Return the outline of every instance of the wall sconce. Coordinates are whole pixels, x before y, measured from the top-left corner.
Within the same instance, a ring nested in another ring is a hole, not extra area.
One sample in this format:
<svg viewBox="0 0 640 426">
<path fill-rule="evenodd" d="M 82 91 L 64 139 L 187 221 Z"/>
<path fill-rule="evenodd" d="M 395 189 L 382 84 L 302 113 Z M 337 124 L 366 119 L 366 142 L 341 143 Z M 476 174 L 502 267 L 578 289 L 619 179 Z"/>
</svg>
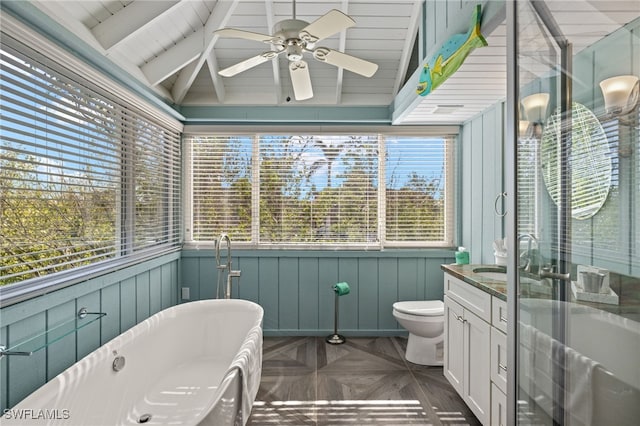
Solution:
<svg viewBox="0 0 640 426">
<path fill-rule="evenodd" d="M 605 107 L 606 112 L 613 115 L 626 114 L 633 110 L 638 103 L 639 95 L 639 77 L 632 75 L 623 75 L 606 79 L 599 83 L 604 97 Z"/>
<path fill-rule="evenodd" d="M 528 131 L 530 126 L 530 122 L 525 120 L 520 120 L 519 123 L 519 137 L 522 138 L 526 138 L 528 134 Z"/>
<path fill-rule="evenodd" d="M 550 96 L 548 93 L 539 93 L 530 95 L 522 99 L 522 101 L 524 116 L 527 120 L 533 123 L 543 123 L 546 118 L 548 105 Z"/>
</svg>

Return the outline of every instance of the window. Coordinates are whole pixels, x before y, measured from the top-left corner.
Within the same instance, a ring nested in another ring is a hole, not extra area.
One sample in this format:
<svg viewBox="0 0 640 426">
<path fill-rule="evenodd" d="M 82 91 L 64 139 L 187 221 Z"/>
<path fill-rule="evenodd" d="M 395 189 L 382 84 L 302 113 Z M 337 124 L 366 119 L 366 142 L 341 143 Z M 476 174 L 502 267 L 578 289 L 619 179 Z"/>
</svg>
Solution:
<svg viewBox="0 0 640 426">
<path fill-rule="evenodd" d="M 351 243 L 376 242 L 378 238 L 377 217 L 377 197 L 378 141 L 376 136 L 297 136 L 262 136 L 259 140 L 260 177 L 259 182 L 260 211 L 259 216 L 259 242 L 272 244 L 295 243 Z"/>
<path fill-rule="evenodd" d="M 12 38 L 3 34 L 0 52 L 1 77 L 0 179 L 0 285 L 23 283 L 55 273 L 148 251 L 155 251 L 178 246 L 180 234 L 180 129 L 157 118 L 71 71 L 60 66 Z"/>
<path fill-rule="evenodd" d="M 191 213 L 188 217 L 186 240 L 196 242 L 213 241 L 222 232 L 228 233 L 234 241 L 260 247 L 307 247 L 338 246 L 343 247 L 452 246 L 454 226 L 453 136 L 424 137 L 353 133 L 349 134 L 304 134 L 184 135 L 188 161 L 187 178 Z"/>
<path fill-rule="evenodd" d="M 436 245 L 453 243 L 453 177 L 451 153 L 448 147 L 452 142 L 444 138 L 386 137 L 386 242 L 400 244 L 421 241 Z"/>
<path fill-rule="evenodd" d="M 252 138 L 240 136 L 219 137 L 209 136 L 195 136 L 188 139 L 191 151 L 190 162 L 192 192 L 188 191 L 192 196 L 193 226 L 186 228 L 194 241 L 214 241 L 223 230 L 234 236 L 234 241 L 250 242 L 252 219 L 251 208 Z"/>
</svg>

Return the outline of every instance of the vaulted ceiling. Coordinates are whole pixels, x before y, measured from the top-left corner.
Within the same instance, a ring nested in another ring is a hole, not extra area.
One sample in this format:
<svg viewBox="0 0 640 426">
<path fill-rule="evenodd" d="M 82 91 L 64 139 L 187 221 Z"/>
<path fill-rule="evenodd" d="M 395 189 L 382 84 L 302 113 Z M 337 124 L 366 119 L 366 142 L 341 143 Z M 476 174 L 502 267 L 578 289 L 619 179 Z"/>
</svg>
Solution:
<svg viewBox="0 0 640 426">
<path fill-rule="evenodd" d="M 415 91 L 418 65 L 410 62 L 420 23 L 423 0 L 330 0 L 326 1 L 296 0 L 296 19 L 313 22 L 334 8 L 354 18 L 355 25 L 324 39 L 317 44 L 378 64 L 377 72 L 370 78 L 315 60 L 310 54 L 304 54 L 309 66 L 314 95 L 310 100 L 296 101 L 293 95 L 287 57 L 280 55 L 232 77 L 221 77 L 218 71 L 269 50 L 268 44 L 250 40 L 220 37 L 213 32 L 221 28 L 233 28 L 269 35 L 277 23 L 293 17 L 293 0 L 39 0 L 30 3 L 170 103 L 183 106 L 261 106 L 284 105 L 317 106 L 390 106 L 406 84 L 405 91 Z M 506 96 L 506 31 L 504 23 L 496 23 L 486 28 L 483 20 L 483 30 L 490 47 L 476 49 L 453 76 L 427 97 L 409 96 L 410 102 L 394 113 L 394 124 L 454 124 L 463 122 Z M 614 1 L 606 0 L 552 0 L 547 2 L 560 27 L 569 31 L 575 53 L 640 15 L 637 0 Z M 532 46 L 541 41 L 533 38 Z"/>
<path fill-rule="evenodd" d="M 287 97 L 293 98 L 287 60 L 282 56 L 232 77 L 221 77 L 217 71 L 269 50 L 269 45 L 255 41 L 217 37 L 213 31 L 227 27 L 270 35 L 276 23 L 293 17 L 293 4 L 292 0 L 200 0 L 176 1 L 122 0 L 118 1 L 98 0 L 70 1 L 46 0 L 35 3 L 41 10 L 133 75 L 174 103 L 184 105 L 275 105 L 287 102 Z M 374 77 L 368 78 L 315 60 L 305 53 L 313 84 L 314 98 L 304 101 L 304 105 L 389 105 L 403 83 L 412 48 L 418 28 L 421 5 L 420 0 L 386 1 L 341 0 L 324 2 L 296 0 L 296 19 L 312 22 L 333 9 L 337 9 L 352 17 L 357 24 L 323 40 L 317 45 L 340 51 L 376 63 L 379 67 Z"/>
</svg>

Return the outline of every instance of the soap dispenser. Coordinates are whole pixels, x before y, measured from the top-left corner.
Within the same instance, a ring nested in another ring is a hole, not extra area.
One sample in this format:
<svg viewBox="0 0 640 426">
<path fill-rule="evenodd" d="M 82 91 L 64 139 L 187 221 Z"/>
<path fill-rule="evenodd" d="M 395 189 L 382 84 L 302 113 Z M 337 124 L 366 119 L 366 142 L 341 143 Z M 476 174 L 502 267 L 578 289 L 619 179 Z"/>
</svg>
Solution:
<svg viewBox="0 0 640 426">
<path fill-rule="evenodd" d="M 463 264 L 469 264 L 469 253 L 465 247 L 459 247 L 457 252 L 455 254 L 456 264 L 462 265 Z"/>
</svg>

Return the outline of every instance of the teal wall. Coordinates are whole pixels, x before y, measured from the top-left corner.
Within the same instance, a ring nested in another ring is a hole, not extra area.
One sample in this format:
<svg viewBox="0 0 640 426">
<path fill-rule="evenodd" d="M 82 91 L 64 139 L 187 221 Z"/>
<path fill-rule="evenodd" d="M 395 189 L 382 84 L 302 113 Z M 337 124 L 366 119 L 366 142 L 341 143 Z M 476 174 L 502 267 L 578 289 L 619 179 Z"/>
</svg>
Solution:
<svg viewBox="0 0 640 426">
<path fill-rule="evenodd" d="M 441 264 L 454 262 L 453 250 L 323 251 L 244 250 L 233 250 L 232 268 L 242 270 L 240 285 L 233 288 L 233 297 L 251 300 L 260 304 L 264 309 L 264 335 L 326 335 L 333 331 L 334 317 L 334 294 L 331 288 L 334 283 L 345 281 L 350 284 L 351 293 L 339 298 L 339 329 L 342 334 L 355 336 L 396 335 L 404 333 L 392 316 L 392 303 L 401 300 L 443 299 L 443 273 L 440 268 Z M 190 289 L 191 300 L 213 298 L 216 290 L 217 274 L 214 250 L 182 250 L 181 285 Z"/>
<path fill-rule="evenodd" d="M 593 218 L 586 220 L 572 220 L 572 231 L 574 263 L 588 264 L 606 268 L 619 273 L 640 278 L 640 131 L 636 120 L 635 126 L 618 126 L 621 142 L 632 145 L 632 156 L 619 158 L 618 168 L 619 185 L 613 187 L 603 207 Z M 619 75 L 633 75 L 640 76 L 640 18 L 631 23 L 577 54 L 573 62 L 574 82 L 574 101 L 579 102 L 588 107 L 602 120 L 604 108 L 604 100 L 599 84 L 604 79 Z M 635 115 L 637 121 L 639 112 L 636 109 Z"/>
<path fill-rule="evenodd" d="M 633 146 L 631 156 L 618 158 L 614 153 L 614 170 L 619 182 L 611 187 L 608 198 L 602 207 L 592 218 L 584 220 L 573 219 L 571 224 L 572 260 L 574 264 L 594 265 L 625 275 L 640 277 L 640 132 L 636 126 L 620 125 L 618 129 L 621 143 Z M 574 55 L 573 62 L 573 101 L 585 105 L 604 125 L 610 120 L 604 110 L 604 99 L 599 83 L 606 78 L 628 74 L 640 76 L 640 18 L 627 25 Z M 552 93 L 547 114 L 552 114 L 557 107 L 557 80 L 553 76 L 540 78 L 522 89 L 521 97 L 540 92 Z M 540 181 L 542 213 L 554 207 L 543 181 Z M 552 237 L 542 236 L 549 242 Z M 635 116 L 637 121 L 638 113 L 636 109 Z M 542 217 L 543 223 L 547 217 Z"/>
<path fill-rule="evenodd" d="M 30 356 L 7 356 L 0 358 L 0 411 L 13 406 L 46 382 L 100 346 L 151 315 L 177 303 L 180 253 L 175 252 L 86 281 L 57 291 L 0 309 L 0 343 L 10 347 L 61 322 L 74 318 L 80 308 L 85 307 L 91 312 L 106 312 L 105 317 L 67 336 Z"/>
<path fill-rule="evenodd" d="M 503 236 L 504 220 L 495 214 L 494 204 L 496 196 L 504 190 L 504 179 L 502 175 L 504 137 L 504 102 L 500 102 L 462 125 L 461 133 L 460 166 L 460 178 L 461 244 L 469 249 L 472 263 L 494 263 L 492 241 Z M 608 199 L 600 211 L 590 220 L 572 220 L 573 263 L 599 266 L 621 274 L 640 277 L 640 153 L 640 131 L 626 126 L 620 126 L 620 138 L 634 146 L 631 157 L 621 158 L 618 164 L 619 185 L 613 188 Z M 640 76 L 640 18 L 575 55 L 573 62 L 573 99 L 593 111 L 601 120 L 605 120 L 603 96 L 598 83 L 608 77 L 629 74 Z M 555 82 L 548 78 L 539 80 L 523 89 L 522 97 L 536 92 L 551 92 Z M 552 203 L 541 181 L 543 210 Z M 555 105 L 550 105 L 549 112 L 554 110 Z M 608 235 L 604 241 L 602 235 Z"/>
<path fill-rule="evenodd" d="M 460 165 L 460 184 L 461 244 L 469 250 L 471 263 L 494 264 L 495 260 L 493 252 L 493 241 L 504 237 L 504 218 L 497 215 L 495 209 L 496 197 L 504 191 L 503 171 L 504 121 L 504 112 L 505 104 L 502 102 L 489 108 L 463 125 L 461 130 Z M 506 209 L 506 199 L 498 202 L 498 210 L 503 213 L 503 201 Z"/>
</svg>

